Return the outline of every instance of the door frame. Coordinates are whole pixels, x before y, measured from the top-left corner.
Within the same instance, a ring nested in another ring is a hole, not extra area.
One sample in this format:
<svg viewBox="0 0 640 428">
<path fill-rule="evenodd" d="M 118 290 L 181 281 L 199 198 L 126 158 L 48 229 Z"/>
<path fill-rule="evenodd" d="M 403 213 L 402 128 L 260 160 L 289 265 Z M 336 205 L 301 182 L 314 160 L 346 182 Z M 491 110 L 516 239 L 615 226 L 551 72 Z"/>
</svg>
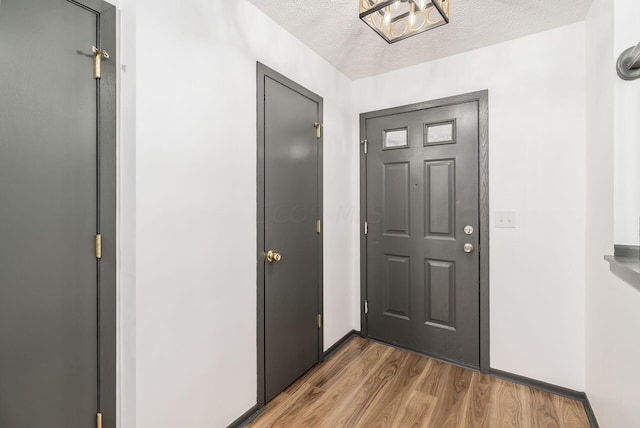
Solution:
<svg viewBox="0 0 640 428">
<path fill-rule="evenodd" d="M 101 79 L 96 80 L 96 92 L 98 96 L 97 156 L 98 176 L 98 208 L 99 222 L 97 231 L 102 237 L 102 250 L 101 257 L 98 261 L 98 368 L 98 412 L 102 414 L 103 426 L 114 428 L 118 425 L 117 414 L 117 319 L 117 232 L 116 228 L 117 208 L 117 156 L 116 152 L 117 130 L 117 110 L 116 89 L 117 67 L 116 6 L 101 0 L 66 0 L 97 15 L 96 33 L 99 37 L 100 49 L 108 51 L 110 59 L 101 63 Z"/>
<path fill-rule="evenodd" d="M 360 114 L 360 135 L 361 145 L 366 138 L 366 121 L 373 118 L 434 108 L 470 102 L 478 102 L 478 125 L 479 217 L 479 229 L 480 245 L 478 249 L 480 267 L 479 302 L 480 372 L 489 374 L 490 364 L 490 351 L 489 342 L 490 328 L 489 307 L 490 303 L 489 294 L 489 173 L 488 120 L 488 90 L 480 91 L 408 105 L 369 112 Z M 360 267 L 361 288 L 360 292 L 361 314 L 361 337 L 368 337 L 367 315 L 365 313 L 365 302 L 367 298 L 367 235 L 363 234 L 365 221 L 367 220 L 367 165 L 365 151 L 360 149 L 360 254 L 361 258 Z"/>
<path fill-rule="evenodd" d="M 259 409 L 266 405 L 265 374 L 265 255 L 264 251 L 265 245 L 265 127 L 264 115 L 265 78 L 269 78 L 310 99 L 318 104 L 318 123 L 323 124 L 323 98 L 307 89 L 281 74 L 257 61 L 257 89 L 256 93 L 257 115 L 257 255 L 257 267 L 257 404 Z M 319 244 L 318 313 L 323 318 L 318 333 L 318 363 L 324 359 L 323 348 L 324 316 L 323 309 L 323 227 L 319 236 Z M 318 141 L 318 218 L 323 226 L 323 144 L 324 132 L 321 132 Z"/>
</svg>

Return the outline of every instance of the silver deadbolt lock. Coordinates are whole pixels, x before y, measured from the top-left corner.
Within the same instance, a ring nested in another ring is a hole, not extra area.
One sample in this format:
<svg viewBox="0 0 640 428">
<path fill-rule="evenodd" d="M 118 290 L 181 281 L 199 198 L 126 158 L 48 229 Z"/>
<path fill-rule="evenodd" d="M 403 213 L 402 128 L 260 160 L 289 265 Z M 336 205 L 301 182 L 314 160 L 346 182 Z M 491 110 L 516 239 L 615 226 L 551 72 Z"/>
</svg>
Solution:
<svg viewBox="0 0 640 428">
<path fill-rule="evenodd" d="M 466 243 L 463 248 L 465 253 L 470 253 L 474 251 L 474 246 L 470 243 Z"/>
<path fill-rule="evenodd" d="M 464 227 L 464 233 L 467 235 L 472 235 L 474 231 L 474 228 L 470 225 L 468 225 Z"/>
</svg>

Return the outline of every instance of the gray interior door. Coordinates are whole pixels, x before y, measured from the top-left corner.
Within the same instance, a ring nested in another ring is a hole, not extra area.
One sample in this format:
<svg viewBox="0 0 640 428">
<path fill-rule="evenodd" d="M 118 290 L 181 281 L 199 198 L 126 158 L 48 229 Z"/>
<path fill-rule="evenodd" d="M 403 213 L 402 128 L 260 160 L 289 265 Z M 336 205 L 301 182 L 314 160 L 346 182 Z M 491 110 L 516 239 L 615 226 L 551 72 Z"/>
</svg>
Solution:
<svg viewBox="0 0 640 428">
<path fill-rule="evenodd" d="M 321 240 L 317 225 L 320 215 L 319 159 L 321 146 L 314 124 L 320 121 L 320 102 L 287 79 L 263 76 L 264 93 L 264 237 L 261 260 L 264 278 L 264 323 L 265 399 L 269 401 L 319 361 L 320 348 L 318 318 L 320 307 L 321 266 L 320 262 Z"/>
<path fill-rule="evenodd" d="M 479 259 L 477 249 L 479 242 L 478 153 L 478 102 L 467 102 L 459 104 L 370 118 L 365 121 L 368 152 L 366 159 L 366 212 L 368 229 L 366 239 L 367 272 L 368 336 L 474 367 L 479 367 Z"/>
<path fill-rule="evenodd" d="M 99 164 L 104 168 L 102 177 L 112 177 L 113 158 L 99 148 L 99 83 L 94 79 L 92 46 L 99 46 L 99 14 L 66 0 L 2 0 L 0 4 L 0 427 L 33 428 L 45 426 L 53 428 L 83 428 L 95 426 L 99 407 L 100 375 L 100 355 L 109 367 L 114 362 L 115 347 L 99 349 L 99 320 L 100 296 L 109 301 L 114 294 L 115 261 L 113 257 L 114 182 L 104 183 L 110 190 L 105 192 L 102 210 L 113 210 L 108 219 L 109 263 L 101 268 L 96 256 L 95 241 L 100 225 Z M 114 324 L 103 331 L 115 332 L 115 311 L 106 315 Z M 99 294 L 101 274 L 110 291 Z M 115 377 L 102 380 L 109 385 L 115 385 Z M 104 426 L 116 426 L 113 417 Z M 109 409 L 116 395 L 107 398 Z M 99 152 L 106 158 L 99 163 Z M 109 341 L 116 338 L 109 332 Z"/>
</svg>

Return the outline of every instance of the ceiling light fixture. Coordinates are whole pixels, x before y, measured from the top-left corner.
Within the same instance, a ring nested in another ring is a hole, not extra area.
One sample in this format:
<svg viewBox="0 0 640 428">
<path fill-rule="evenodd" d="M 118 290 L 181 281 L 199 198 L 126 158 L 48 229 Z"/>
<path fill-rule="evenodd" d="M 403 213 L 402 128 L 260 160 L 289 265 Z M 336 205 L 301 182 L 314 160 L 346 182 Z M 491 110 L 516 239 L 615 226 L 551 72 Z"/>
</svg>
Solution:
<svg viewBox="0 0 640 428">
<path fill-rule="evenodd" d="M 449 0 L 360 0 L 360 18 L 383 38 L 389 44 L 440 26 L 449 22 Z"/>
</svg>

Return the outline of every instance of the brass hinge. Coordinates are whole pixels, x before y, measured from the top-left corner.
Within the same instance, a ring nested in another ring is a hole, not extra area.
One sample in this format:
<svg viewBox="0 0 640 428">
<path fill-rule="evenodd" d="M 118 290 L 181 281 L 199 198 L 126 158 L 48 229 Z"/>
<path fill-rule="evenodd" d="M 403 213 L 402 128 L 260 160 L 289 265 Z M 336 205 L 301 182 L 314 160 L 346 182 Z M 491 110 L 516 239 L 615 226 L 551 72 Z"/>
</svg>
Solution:
<svg viewBox="0 0 640 428">
<path fill-rule="evenodd" d="M 94 79 L 101 79 L 101 64 L 102 58 L 108 59 L 109 55 L 106 50 L 102 50 L 92 45 L 92 50 L 94 54 Z"/>
<path fill-rule="evenodd" d="M 321 220 L 317 220 L 316 223 L 316 231 L 319 235 L 321 232 Z"/>
<path fill-rule="evenodd" d="M 102 428 L 102 415 L 101 413 L 97 413 L 96 418 L 96 428 Z"/>
<path fill-rule="evenodd" d="M 321 123 L 316 122 L 314 124 L 316 131 L 316 138 L 321 138 L 321 131 L 323 124 Z"/>
<path fill-rule="evenodd" d="M 367 235 L 368 233 L 368 223 L 366 220 L 364 223 L 364 234 Z"/>
<path fill-rule="evenodd" d="M 367 314 L 368 314 L 368 300 L 365 300 L 364 303 L 364 313 Z"/>
<path fill-rule="evenodd" d="M 322 316 L 323 315 L 319 314 L 317 316 L 317 327 L 320 328 L 322 327 Z"/>
<path fill-rule="evenodd" d="M 102 241 L 101 234 L 97 234 L 95 237 L 95 255 L 97 259 L 101 259 L 102 255 Z"/>
<path fill-rule="evenodd" d="M 361 144 L 363 144 L 363 149 L 365 156 L 368 152 L 368 141 L 369 140 L 365 139 L 361 141 Z"/>
</svg>

